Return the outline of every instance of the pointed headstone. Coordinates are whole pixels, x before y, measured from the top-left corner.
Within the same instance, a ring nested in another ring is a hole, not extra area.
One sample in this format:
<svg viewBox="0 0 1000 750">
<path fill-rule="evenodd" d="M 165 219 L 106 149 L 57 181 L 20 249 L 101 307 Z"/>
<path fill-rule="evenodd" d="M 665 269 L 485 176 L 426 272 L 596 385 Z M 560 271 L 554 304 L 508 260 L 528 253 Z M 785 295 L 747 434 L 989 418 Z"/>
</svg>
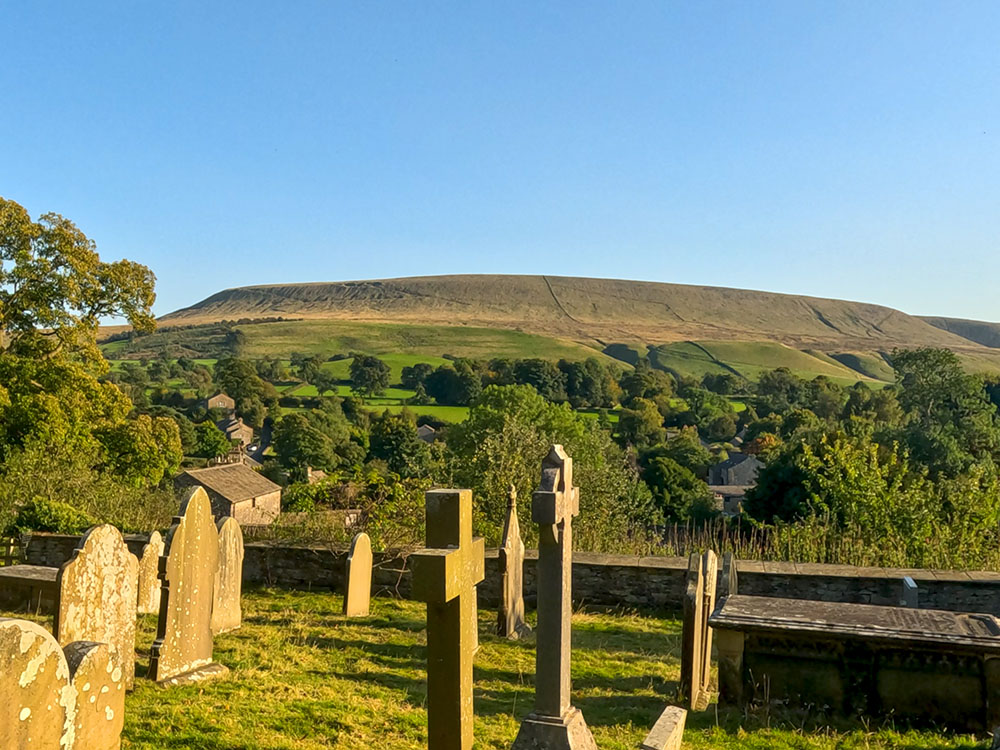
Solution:
<svg viewBox="0 0 1000 750">
<path fill-rule="evenodd" d="M 542 463 L 541 483 L 532 500 L 532 518 L 539 525 L 538 608 L 534 712 L 524 719 L 512 750 L 596 750 L 596 745 L 582 713 L 571 704 L 571 644 L 572 518 L 579 514 L 579 489 L 573 486 L 572 460 L 559 445 L 554 445 Z"/>
<path fill-rule="evenodd" d="M 188 490 L 165 541 L 165 551 L 160 563 L 160 574 L 162 583 L 161 602 L 156 638 L 153 644 L 149 674 L 153 680 L 162 684 L 181 684 L 219 676 L 227 671 L 225 667 L 213 663 L 213 638 L 211 624 L 216 574 L 219 554 L 218 531 L 212 516 L 209 498 L 202 487 Z"/>
<path fill-rule="evenodd" d="M 126 689 L 133 687 L 135 670 L 135 635 L 137 604 L 138 560 L 129 551 L 120 532 L 115 527 L 106 524 L 91 528 L 82 538 L 72 556 L 60 569 L 57 578 L 58 601 L 54 631 L 59 644 L 65 646 L 74 641 L 92 641 L 108 644 L 116 665 L 121 668 Z"/>
<path fill-rule="evenodd" d="M 224 633 L 238 629 L 242 622 L 241 599 L 244 555 L 244 542 L 240 524 L 232 517 L 227 517 L 217 521 L 218 537 L 218 565 L 215 582 L 212 616 L 212 634 Z"/>
<path fill-rule="evenodd" d="M 501 583 L 501 598 L 498 619 L 497 633 L 502 637 L 517 639 L 532 631 L 525 619 L 525 610 L 523 596 L 523 568 L 525 548 L 520 533 L 516 505 L 517 493 L 513 484 L 509 489 L 506 519 L 499 554 L 499 560 Z"/>
<path fill-rule="evenodd" d="M 0 735 L 0 749 L 67 750 L 73 747 L 75 731 L 76 697 L 65 655 L 54 637 L 39 625 L 28 621 L 0 618 Z"/>
<path fill-rule="evenodd" d="M 159 576 L 159 560 L 163 553 L 164 545 L 161 534 L 157 531 L 153 531 L 150 535 L 149 541 L 144 547 L 139 561 L 137 610 L 141 614 L 155 614 L 159 612 L 161 589 L 161 582 Z"/>
<path fill-rule="evenodd" d="M 344 615 L 348 617 L 363 617 L 369 615 L 372 578 L 373 560 L 370 537 L 363 532 L 356 535 L 353 540 L 346 560 L 345 589 L 343 608 Z"/>
<path fill-rule="evenodd" d="M 121 743 L 126 692 L 121 669 L 115 665 L 110 649 L 103 643 L 81 641 L 70 644 L 64 649 L 77 698 L 75 721 L 75 748 L 82 750 L 118 750 Z"/>
<path fill-rule="evenodd" d="M 471 750 L 473 743 L 473 658 L 478 640 L 476 585 L 485 577 L 485 549 L 483 538 L 472 538 L 472 490 L 435 490 L 426 493 L 426 548 L 412 555 L 412 587 L 414 598 L 427 602 L 427 676 L 428 750 Z"/>
</svg>

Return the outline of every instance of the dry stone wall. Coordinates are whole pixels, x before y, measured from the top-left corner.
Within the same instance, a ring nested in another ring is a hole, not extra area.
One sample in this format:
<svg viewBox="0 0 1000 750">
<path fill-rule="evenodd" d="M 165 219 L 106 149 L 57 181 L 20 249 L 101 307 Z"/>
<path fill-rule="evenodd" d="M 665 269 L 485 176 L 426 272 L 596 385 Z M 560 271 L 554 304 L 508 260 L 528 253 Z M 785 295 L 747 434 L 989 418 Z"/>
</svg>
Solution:
<svg viewBox="0 0 1000 750">
<path fill-rule="evenodd" d="M 918 584 L 920 608 L 989 613 L 1000 616 L 1000 573 L 981 571 L 944 571 L 857 567 L 832 565 L 738 561 L 739 589 L 741 594 L 898 606 L 903 577 L 910 576 Z M 680 610 L 683 599 L 687 559 L 679 557 L 645 557 L 578 553 L 573 557 L 573 602 L 606 606 L 622 605 L 636 608 Z M 343 593 L 346 551 L 334 551 L 322 546 L 246 543 L 243 584 L 265 584 L 306 588 L 329 588 Z M 33 534 L 26 542 L 26 563 L 58 567 L 70 557 L 80 537 L 67 535 Z M 373 594 L 391 593 L 410 599 L 410 575 L 399 560 L 389 561 L 376 553 L 373 575 Z M 480 606 L 498 607 L 501 581 L 497 550 L 486 550 L 486 579 L 478 586 Z M 536 602 L 536 552 L 530 550 L 525 553 L 524 594 L 526 603 L 533 608 Z M 140 555 L 147 538 L 140 536 L 126 536 L 126 542 L 133 553 Z"/>
</svg>

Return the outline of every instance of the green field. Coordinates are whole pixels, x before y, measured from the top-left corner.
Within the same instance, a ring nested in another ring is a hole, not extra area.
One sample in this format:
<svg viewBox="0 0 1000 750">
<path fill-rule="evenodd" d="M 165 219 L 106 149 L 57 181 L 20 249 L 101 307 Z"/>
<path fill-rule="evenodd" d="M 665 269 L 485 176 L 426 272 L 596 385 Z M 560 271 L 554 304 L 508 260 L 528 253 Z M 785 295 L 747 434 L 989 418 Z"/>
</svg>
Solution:
<svg viewBox="0 0 1000 750">
<path fill-rule="evenodd" d="M 706 341 L 690 341 L 667 344 L 651 348 L 649 355 L 651 363 L 656 367 L 686 376 L 700 378 L 707 374 L 735 374 L 750 380 L 757 380 L 762 373 L 780 367 L 786 367 L 799 377 L 810 379 L 823 375 L 843 385 L 850 385 L 858 381 L 878 382 L 872 376 L 854 369 L 822 352 L 801 351 L 773 342 Z"/>
<path fill-rule="evenodd" d="M 376 749 L 423 750 L 427 747 L 425 606 L 419 603 L 374 598 L 370 617 L 347 620 L 341 613 L 341 597 L 327 592 L 256 590 L 243 593 L 244 623 L 241 630 L 215 638 L 215 659 L 232 670 L 224 680 L 164 690 L 143 679 L 157 619 L 149 615 L 139 618 L 136 690 L 127 696 L 123 747 L 132 750 L 191 748 L 214 750 L 371 750 Z M 634 750 L 674 695 L 678 683 L 681 624 L 677 619 L 646 614 L 603 614 L 578 611 L 573 616 L 573 696 L 602 750 Z M 814 732 L 801 716 L 791 717 L 786 725 L 778 714 L 744 716 L 712 705 L 707 711 L 689 716 L 684 746 L 690 750 L 770 748 L 805 750 L 947 750 L 985 746 L 966 736 L 894 731 L 874 725 L 840 731 L 823 727 Z M 495 611 L 479 610 L 479 650 L 476 655 L 474 692 L 476 748 L 508 750 L 522 718 L 533 705 L 534 635 L 519 643 L 494 636 Z"/>
</svg>

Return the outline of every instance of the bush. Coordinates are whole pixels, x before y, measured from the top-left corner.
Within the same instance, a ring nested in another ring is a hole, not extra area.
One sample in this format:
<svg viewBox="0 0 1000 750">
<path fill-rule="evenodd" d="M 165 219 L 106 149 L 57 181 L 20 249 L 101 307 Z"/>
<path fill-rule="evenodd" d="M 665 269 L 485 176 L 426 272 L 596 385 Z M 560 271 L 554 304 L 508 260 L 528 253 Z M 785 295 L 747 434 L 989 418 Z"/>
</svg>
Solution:
<svg viewBox="0 0 1000 750">
<path fill-rule="evenodd" d="M 75 534 L 80 534 L 96 524 L 93 518 L 81 511 L 65 503 L 46 499 L 41 497 L 37 497 L 21 507 L 13 523 L 14 530 L 19 533 L 35 531 Z"/>
</svg>

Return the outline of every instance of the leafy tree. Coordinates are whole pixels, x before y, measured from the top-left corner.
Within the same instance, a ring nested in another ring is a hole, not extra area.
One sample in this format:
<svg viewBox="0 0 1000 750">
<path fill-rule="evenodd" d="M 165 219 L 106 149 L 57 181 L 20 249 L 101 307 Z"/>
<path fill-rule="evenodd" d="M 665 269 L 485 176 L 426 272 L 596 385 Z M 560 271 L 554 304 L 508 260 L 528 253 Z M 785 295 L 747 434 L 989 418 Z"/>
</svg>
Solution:
<svg viewBox="0 0 1000 750">
<path fill-rule="evenodd" d="M 619 418 L 618 426 L 619 438 L 624 445 L 631 445 L 641 449 L 661 442 L 665 439 L 666 432 L 663 426 L 663 418 L 655 403 L 645 398 L 633 398 L 629 407 L 622 409 Z"/>
<path fill-rule="evenodd" d="M 735 418 L 733 414 L 720 414 L 712 419 L 708 424 L 705 430 L 706 439 L 713 442 L 726 442 L 732 440 L 737 431 L 737 426 Z"/>
<path fill-rule="evenodd" d="M 102 366 L 103 360 L 96 347 L 96 332 L 101 318 L 113 316 L 125 317 L 136 332 L 151 332 L 155 326 L 151 308 L 154 298 L 154 276 L 147 267 L 125 260 L 109 263 L 100 260 L 94 243 L 70 221 L 54 213 L 45 214 L 34 223 L 25 209 L 13 201 L 0 198 L 0 353 L 48 359 L 60 354 L 81 356 Z"/>
<path fill-rule="evenodd" d="M 721 395 L 731 395 L 745 392 L 746 386 L 746 381 L 742 378 L 732 373 L 708 373 L 703 376 L 701 384 L 704 389 L 708 390 Z"/>
<path fill-rule="evenodd" d="M 553 362 L 536 358 L 519 360 L 515 363 L 514 370 L 515 383 L 522 385 L 529 385 L 535 388 L 543 397 L 550 401 L 559 402 L 567 400 L 566 389 L 566 375 Z"/>
<path fill-rule="evenodd" d="M 215 383 L 235 401 L 237 414 L 253 427 L 260 428 L 269 411 L 278 408 L 278 394 L 273 385 L 263 380 L 258 374 L 254 365 L 247 360 L 234 357 L 225 357 L 215 363 Z"/>
<path fill-rule="evenodd" d="M 429 475 L 431 470 L 431 453 L 428 445 L 418 437 L 416 423 L 410 413 L 393 414 L 387 410 L 382 415 L 373 421 L 370 435 L 369 454 L 371 458 L 384 461 L 391 471 L 403 477 L 424 477 Z"/>
<path fill-rule="evenodd" d="M 291 361 L 292 367 L 298 377 L 306 383 L 315 384 L 317 376 L 320 374 L 324 360 L 320 356 L 316 355 L 312 356 L 299 354 L 301 355 L 293 355 Z"/>
<path fill-rule="evenodd" d="M 643 467 L 653 458 L 659 456 L 668 457 L 693 473 L 698 477 L 704 479 L 707 475 L 709 467 L 714 461 L 712 454 L 703 446 L 697 432 L 694 428 L 684 428 L 676 435 L 665 442 L 652 448 L 641 456 L 640 463 Z"/>
<path fill-rule="evenodd" d="M 640 359 L 632 371 L 624 373 L 618 382 L 622 392 L 623 403 L 629 403 L 632 399 L 642 398 L 650 400 L 656 400 L 660 398 L 669 398 L 674 392 L 675 381 L 670 375 L 658 370 L 653 370 L 647 359 Z"/>
<path fill-rule="evenodd" d="M 610 407 L 614 405 L 620 392 L 617 382 L 608 368 L 595 358 L 591 357 L 582 362 L 559 361 L 558 366 L 564 376 L 566 393 L 572 406 L 576 408 L 587 407 Z"/>
<path fill-rule="evenodd" d="M 457 362 L 455 367 L 443 365 L 439 367 L 427 377 L 425 385 L 427 394 L 434 398 L 437 404 L 466 406 L 472 403 L 482 391 L 480 376 L 464 363 Z"/>
<path fill-rule="evenodd" d="M 549 403 L 532 388 L 525 386 L 488 386 L 471 409 L 467 420 L 448 429 L 446 440 L 451 482 L 456 486 L 471 487 L 476 493 L 476 529 L 492 544 L 498 541 L 506 506 L 508 487 L 513 483 L 521 498 L 529 498 L 538 485 L 541 461 L 553 443 L 563 444 L 574 461 L 575 483 L 581 487 L 581 517 L 574 524 L 574 537 L 580 548 L 600 550 L 616 547 L 624 537 L 641 533 L 658 518 L 647 490 L 606 431 L 572 411 L 568 406 Z M 531 526 L 525 525 L 525 534 L 532 534 Z"/>
<path fill-rule="evenodd" d="M 377 357 L 363 354 L 354 354 L 350 369 L 350 375 L 352 383 L 352 389 L 363 398 L 382 394 L 389 385 L 390 369 L 386 363 Z"/>
<path fill-rule="evenodd" d="M 415 390 L 420 386 L 425 384 L 428 376 L 433 372 L 434 368 L 431 364 L 425 362 L 421 362 L 413 365 L 403 367 L 401 373 L 401 385 L 405 388 Z"/>
<path fill-rule="evenodd" d="M 331 439 L 317 428 L 311 425 L 309 420 L 301 414 L 295 413 L 285 416 L 276 423 L 273 432 L 273 444 L 282 466 L 292 471 L 295 477 L 304 478 L 307 467 L 329 470 L 335 469 L 339 462 L 336 457 Z"/>
<path fill-rule="evenodd" d="M 642 474 L 644 480 L 651 490 L 654 500 L 668 521 L 703 520 L 714 515 L 712 494 L 705 482 L 697 478 L 693 472 L 668 456 L 653 456 L 648 462 Z"/>
<path fill-rule="evenodd" d="M 756 388 L 758 403 L 758 412 L 763 413 L 770 413 L 783 414 L 802 402 L 805 391 L 805 384 L 803 380 L 792 373 L 788 368 L 780 367 L 771 371 L 763 373 L 759 379 Z"/>
<path fill-rule="evenodd" d="M 223 432 L 212 422 L 206 421 L 194 426 L 195 440 L 195 455 L 205 458 L 216 458 L 227 454 L 231 450 L 232 445 Z"/>
<path fill-rule="evenodd" d="M 928 467 L 934 475 L 959 476 L 975 462 L 986 459 L 995 460 L 1000 448 L 1000 435 L 997 428 L 996 407 L 988 398 L 982 378 L 965 372 L 957 355 L 946 349 L 919 349 L 907 351 L 894 351 L 892 357 L 897 382 L 899 403 L 905 414 L 906 424 L 901 433 L 914 460 Z"/>
<path fill-rule="evenodd" d="M 330 372 L 319 370 L 313 377 L 310 383 L 316 387 L 317 393 L 321 396 L 328 392 L 336 392 L 338 384 L 338 379 Z"/>
</svg>

